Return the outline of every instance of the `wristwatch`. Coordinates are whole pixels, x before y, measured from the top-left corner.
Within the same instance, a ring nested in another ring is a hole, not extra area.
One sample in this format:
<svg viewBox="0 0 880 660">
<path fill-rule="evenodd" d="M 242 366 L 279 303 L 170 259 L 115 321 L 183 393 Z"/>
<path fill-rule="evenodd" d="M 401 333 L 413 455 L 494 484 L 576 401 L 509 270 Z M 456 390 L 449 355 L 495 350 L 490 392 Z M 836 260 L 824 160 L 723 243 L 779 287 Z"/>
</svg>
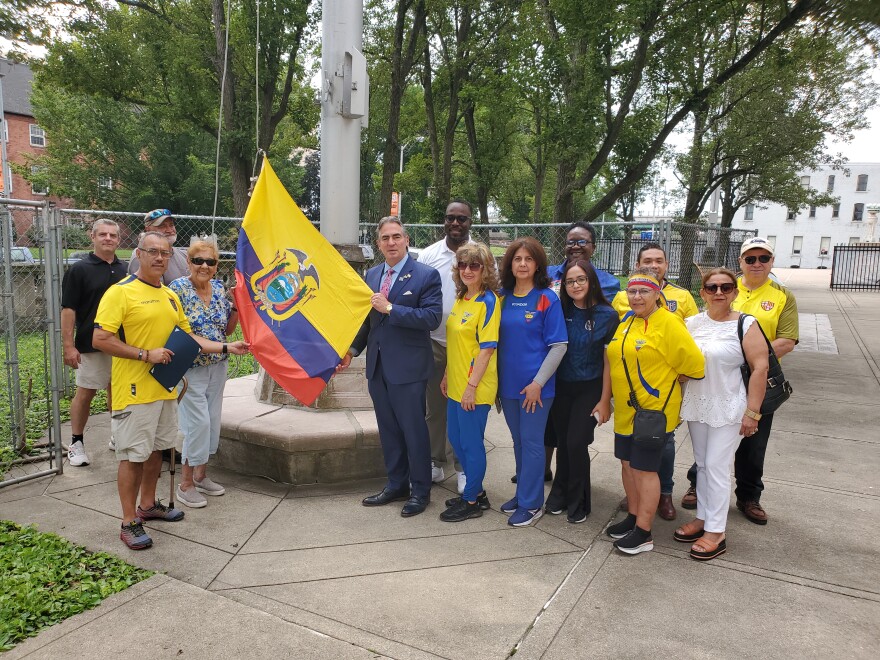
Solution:
<svg viewBox="0 0 880 660">
<path fill-rule="evenodd" d="M 388 313 L 390 314 L 392 310 L 392 304 L 388 303 L 385 308 L 386 313 Z"/>
</svg>

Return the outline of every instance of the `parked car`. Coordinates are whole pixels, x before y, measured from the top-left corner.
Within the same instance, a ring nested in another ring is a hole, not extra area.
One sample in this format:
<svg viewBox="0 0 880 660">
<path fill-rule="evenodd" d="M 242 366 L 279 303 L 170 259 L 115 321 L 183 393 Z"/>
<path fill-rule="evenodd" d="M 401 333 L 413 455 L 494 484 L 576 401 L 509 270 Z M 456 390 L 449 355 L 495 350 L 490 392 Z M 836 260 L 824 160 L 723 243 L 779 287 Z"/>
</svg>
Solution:
<svg viewBox="0 0 880 660">
<path fill-rule="evenodd" d="M 28 264 L 33 264 L 38 263 L 31 251 L 28 247 L 14 246 L 10 248 L 11 263 Z M 5 260 L 5 251 L 0 251 L 0 264 Z"/>
</svg>

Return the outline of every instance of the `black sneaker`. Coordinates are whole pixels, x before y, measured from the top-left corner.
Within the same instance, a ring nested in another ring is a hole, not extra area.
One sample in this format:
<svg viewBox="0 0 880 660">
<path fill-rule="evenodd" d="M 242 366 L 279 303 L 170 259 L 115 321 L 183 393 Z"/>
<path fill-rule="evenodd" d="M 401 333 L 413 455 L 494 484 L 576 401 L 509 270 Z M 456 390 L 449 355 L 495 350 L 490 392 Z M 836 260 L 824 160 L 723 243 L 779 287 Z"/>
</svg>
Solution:
<svg viewBox="0 0 880 660">
<path fill-rule="evenodd" d="M 627 554 L 633 555 L 653 550 L 654 546 L 651 533 L 640 528 L 635 528 L 625 536 L 614 542 L 614 547 Z"/>
<path fill-rule="evenodd" d="M 560 515 L 566 510 L 566 506 L 552 504 L 548 504 L 544 506 L 545 513 L 552 515 Z"/>
<path fill-rule="evenodd" d="M 478 494 L 476 502 L 481 510 L 489 510 L 491 506 L 485 491 L 481 492 L 483 493 Z M 455 497 L 446 500 L 444 504 L 448 507 L 452 506 L 457 502 L 463 499 L 460 497 Z"/>
<path fill-rule="evenodd" d="M 589 513 L 584 513 L 580 512 L 573 516 L 568 514 L 567 521 L 571 524 L 577 524 L 584 523 L 587 519 Z"/>
<path fill-rule="evenodd" d="M 621 539 L 634 529 L 636 525 L 636 517 L 629 513 L 626 518 L 616 524 L 610 525 L 606 528 L 606 534 L 613 539 Z"/>
<path fill-rule="evenodd" d="M 446 522 L 460 522 L 472 518 L 481 517 L 483 514 L 483 510 L 478 502 L 471 504 L 461 499 L 457 499 L 454 503 L 447 508 L 444 512 L 440 514 L 440 520 Z"/>
</svg>

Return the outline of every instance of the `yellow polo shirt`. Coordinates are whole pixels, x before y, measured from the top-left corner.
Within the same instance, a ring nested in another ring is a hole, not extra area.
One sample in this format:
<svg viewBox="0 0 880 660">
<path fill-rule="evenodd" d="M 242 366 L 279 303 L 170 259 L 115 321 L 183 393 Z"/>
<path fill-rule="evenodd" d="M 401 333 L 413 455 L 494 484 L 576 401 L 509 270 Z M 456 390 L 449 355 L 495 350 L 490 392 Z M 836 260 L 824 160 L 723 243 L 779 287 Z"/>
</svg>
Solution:
<svg viewBox="0 0 880 660">
<path fill-rule="evenodd" d="M 795 298 L 787 288 L 770 279 L 756 289 L 750 290 L 744 286 L 741 276 L 738 280 L 739 293 L 732 305 L 733 309 L 740 312 L 749 314 L 755 317 L 769 340 L 773 340 L 780 337 L 799 341 L 799 327 L 797 306 Z"/>
</svg>

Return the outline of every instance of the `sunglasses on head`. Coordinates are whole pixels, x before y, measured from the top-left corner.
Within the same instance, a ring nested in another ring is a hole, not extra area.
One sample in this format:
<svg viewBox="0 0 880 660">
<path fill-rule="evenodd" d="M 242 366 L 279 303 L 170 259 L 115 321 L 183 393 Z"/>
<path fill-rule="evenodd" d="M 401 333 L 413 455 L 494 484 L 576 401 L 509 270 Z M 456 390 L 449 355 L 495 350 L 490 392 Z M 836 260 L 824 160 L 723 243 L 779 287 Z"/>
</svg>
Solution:
<svg viewBox="0 0 880 660">
<path fill-rule="evenodd" d="M 760 261 L 760 263 L 764 264 L 768 263 L 772 259 L 772 255 L 760 255 L 758 256 L 752 255 L 748 256 L 742 258 L 744 262 L 749 265 L 753 265 L 756 261 Z"/>
<path fill-rule="evenodd" d="M 444 216 L 446 222 L 451 223 L 465 224 L 471 220 L 471 216 L 458 215 L 448 214 Z"/>
<path fill-rule="evenodd" d="M 711 294 L 715 294 L 720 287 L 721 292 L 725 294 L 731 293 L 736 287 L 736 285 L 729 282 L 720 284 L 708 283 L 703 286 L 704 290 Z"/>
<path fill-rule="evenodd" d="M 148 221 L 153 221 L 162 217 L 166 216 L 171 219 L 172 213 L 169 209 L 156 209 L 147 215 Z"/>
<path fill-rule="evenodd" d="M 472 262 L 468 263 L 460 261 L 457 264 L 458 271 L 462 271 L 469 270 L 473 272 L 477 272 L 481 270 L 483 266 L 480 262 Z"/>
<path fill-rule="evenodd" d="M 206 265 L 210 267 L 217 266 L 218 260 L 213 258 L 193 257 L 190 258 L 190 262 L 195 265 Z"/>
</svg>

